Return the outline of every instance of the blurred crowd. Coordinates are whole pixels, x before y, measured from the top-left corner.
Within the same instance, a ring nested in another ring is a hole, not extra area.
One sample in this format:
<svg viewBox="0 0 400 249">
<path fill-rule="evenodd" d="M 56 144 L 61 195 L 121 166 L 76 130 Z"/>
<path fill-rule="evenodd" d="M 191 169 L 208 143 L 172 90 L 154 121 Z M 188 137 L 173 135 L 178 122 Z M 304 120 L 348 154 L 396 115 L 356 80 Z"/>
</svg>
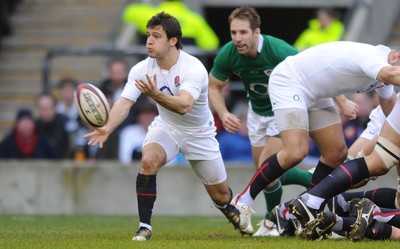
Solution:
<svg viewBox="0 0 400 249">
<path fill-rule="evenodd" d="M 119 160 L 123 165 L 128 165 L 134 160 L 141 159 L 141 148 L 148 126 L 158 113 L 155 103 L 143 95 L 139 98 L 138 103 L 131 111 L 128 118 L 110 138 L 102 149 L 87 146 L 87 141 L 82 136 L 92 129 L 79 118 L 77 110 L 74 105 L 73 93 L 80 80 L 68 77 L 61 79 L 51 93 L 37 96 L 34 110 L 28 109 L 21 109 L 16 113 L 14 125 L 8 134 L 0 141 L 0 158 L 6 158 L 71 159 L 78 161 L 101 159 Z M 212 50 L 217 48 L 219 44 L 219 38 L 200 15 L 190 10 L 182 1 L 163 1 L 158 5 L 133 3 L 128 5 L 123 13 L 122 20 L 128 24 L 135 25 L 139 36 L 145 35 L 144 21 L 158 11 L 168 9 L 180 10 L 173 13 L 179 19 L 184 20 L 181 24 L 199 25 L 195 32 L 188 32 L 194 28 L 183 27 L 183 34 L 189 40 L 193 40 L 193 44 L 205 50 Z M 235 84 L 225 86 L 224 93 L 229 110 L 241 119 L 242 128 L 237 132 L 233 133 L 226 132 L 215 114 L 215 123 L 217 127 L 217 138 L 220 144 L 222 156 L 225 161 L 252 164 L 251 148 L 246 126 L 248 105 L 244 89 L 228 88 Z M 317 9 L 315 18 L 309 21 L 309 27 L 301 33 L 294 45 L 299 51 L 324 42 L 340 40 L 344 32 L 344 26 L 336 12 L 330 9 Z M 105 94 L 111 106 L 119 97 L 124 87 L 131 66 L 122 58 L 111 58 L 107 65 L 108 73 L 106 78 L 95 83 Z M 368 115 L 377 104 L 375 96 L 370 94 L 360 93 L 348 97 L 358 104 L 360 108 L 357 118 L 353 120 L 343 119 L 343 127 L 348 147 L 352 144 L 369 121 Z M 10 34 L 9 16 L 19 1 L 8 0 L 1 3 L 1 29 L 2 35 Z M 310 160 L 318 158 L 320 153 L 310 140 Z M 178 162 L 185 162 L 184 158 L 177 158 Z M 208 37 L 206 42 L 203 37 Z"/>
</svg>

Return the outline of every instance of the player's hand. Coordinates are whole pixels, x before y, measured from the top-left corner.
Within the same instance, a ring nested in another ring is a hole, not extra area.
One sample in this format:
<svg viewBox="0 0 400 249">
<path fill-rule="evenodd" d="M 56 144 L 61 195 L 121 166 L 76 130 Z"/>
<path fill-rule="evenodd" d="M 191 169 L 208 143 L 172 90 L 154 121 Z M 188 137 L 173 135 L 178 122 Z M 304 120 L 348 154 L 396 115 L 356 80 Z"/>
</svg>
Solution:
<svg viewBox="0 0 400 249">
<path fill-rule="evenodd" d="M 233 133 L 239 130 L 241 124 L 240 119 L 236 117 L 236 116 L 231 113 L 224 114 L 221 120 L 225 129 L 226 130 L 231 133 Z"/>
<path fill-rule="evenodd" d="M 159 91 L 157 87 L 157 81 L 156 74 L 153 75 L 153 77 L 150 77 L 147 73 L 146 76 L 147 82 L 146 82 L 142 80 L 135 80 L 135 85 L 142 93 L 151 97 L 157 93 L 159 92 Z"/>
<path fill-rule="evenodd" d="M 100 148 L 103 148 L 103 144 L 105 143 L 109 136 L 109 135 L 105 129 L 101 128 L 97 128 L 92 132 L 88 133 L 83 136 L 85 138 L 90 138 L 88 145 L 93 146 L 99 145 Z"/>
<path fill-rule="evenodd" d="M 347 100 L 338 105 L 341 113 L 344 117 L 350 120 L 352 120 L 356 118 L 359 108 L 357 104 L 356 103 L 352 101 L 347 99 Z"/>
</svg>

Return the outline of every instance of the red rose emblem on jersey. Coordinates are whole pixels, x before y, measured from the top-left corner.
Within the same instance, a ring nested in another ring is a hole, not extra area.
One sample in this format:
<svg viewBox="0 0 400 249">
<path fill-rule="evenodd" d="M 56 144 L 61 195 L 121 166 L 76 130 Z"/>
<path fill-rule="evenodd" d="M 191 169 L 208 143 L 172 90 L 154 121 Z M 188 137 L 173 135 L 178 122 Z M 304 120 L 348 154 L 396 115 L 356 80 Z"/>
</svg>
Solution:
<svg viewBox="0 0 400 249">
<path fill-rule="evenodd" d="M 179 88 L 180 86 L 180 77 L 178 76 L 176 76 L 174 80 L 174 84 L 176 88 Z"/>
</svg>

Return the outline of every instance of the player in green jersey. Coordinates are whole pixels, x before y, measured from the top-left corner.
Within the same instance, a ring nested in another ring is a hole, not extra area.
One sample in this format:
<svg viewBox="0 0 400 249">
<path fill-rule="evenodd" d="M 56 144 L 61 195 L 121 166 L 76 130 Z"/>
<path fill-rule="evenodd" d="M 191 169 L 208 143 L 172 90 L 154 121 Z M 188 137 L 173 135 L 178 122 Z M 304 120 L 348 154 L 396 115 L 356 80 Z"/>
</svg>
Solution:
<svg viewBox="0 0 400 249">
<path fill-rule="evenodd" d="M 235 74 L 240 78 L 244 85 L 249 103 L 249 112 L 247 122 L 252 149 L 253 159 L 257 169 L 266 158 L 278 151 L 282 144 L 273 114 L 268 92 L 268 83 L 270 74 L 275 67 L 288 56 L 295 55 L 298 51 L 283 40 L 260 33 L 260 17 L 253 7 L 239 7 L 232 12 L 228 19 L 230 26 L 231 41 L 224 45 L 215 58 L 213 67 L 209 75 L 209 94 L 210 104 L 221 120 L 225 129 L 232 133 L 238 130 L 240 126 L 240 119 L 228 111 L 222 92 L 223 87 L 227 84 L 231 75 Z M 282 192 L 282 185 L 297 184 L 309 188 L 311 180 L 311 172 L 292 167 L 280 180 L 273 182 L 263 190 L 267 208 L 264 220 L 260 224 L 260 228 L 252 236 L 278 236 L 279 234 L 274 223 L 269 220 L 270 211 L 275 211 L 274 207 L 281 202 Z M 346 106 L 345 111 L 353 112 L 354 106 Z M 341 98 L 339 103 L 349 103 L 347 99 Z"/>
</svg>

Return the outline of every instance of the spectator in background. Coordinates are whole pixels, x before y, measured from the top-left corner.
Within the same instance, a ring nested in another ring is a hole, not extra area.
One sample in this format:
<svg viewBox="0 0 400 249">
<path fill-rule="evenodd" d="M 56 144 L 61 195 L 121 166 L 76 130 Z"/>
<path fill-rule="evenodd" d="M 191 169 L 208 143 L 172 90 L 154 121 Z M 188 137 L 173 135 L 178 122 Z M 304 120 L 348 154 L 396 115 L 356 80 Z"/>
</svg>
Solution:
<svg viewBox="0 0 400 249">
<path fill-rule="evenodd" d="M 345 28 L 343 23 L 339 20 L 338 15 L 335 10 L 325 8 L 317 9 L 316 18 L 309 21 L 309 27 L 302 32 L 294 43 L 294 47 L 301 51 L 307 48 L 320 44 L 328 42 L 341 40 L 344 33 Z"/>
<path fill-rule="evenodd" d="M 241 125 L 239 129 L 233 133 L 229 132 L 225 130 L 221 132 L 217 138 L 219 142 L 222 156 L 225 162 L 247 163 L 252 166 L 253 160 L 251 146 L 250 141 L 248 135 L 247 120 L 248 106 L 247 102 L 242 102 L 237 103 L 235 107 L 233 108 L 232 113 L 240 119 Z"/>
<path fill-rule="evenodd" d="M 36 128 L 35 124 L 34 119 L 30 110 L 24 109 L 20 109 L 17 114 L 15 124 L 11 132 L 0 144 L 0 159 L 26 159 L 30 158 L 41 159 L 50 159 L 54 158 L 54 154 L 49 142 L 45 137 L 39 134 Z"/>
<path fill-rule="evenodd" d="M 111 96 L 113 102 L 118 100 L 124 88 L 125 84 L 127 80 L 128 72 L 128 67 L 126 61 L 120 58 L 113 58 L 107 65 L 108 72 L 107 78 L 100 83 L 100 88 L 103 93 L 107 96 Z"/>
<path fill-rule="evenodd" d="M 217 49 L 219 45 L 219 38 L 201 15 L 189 9 L 184 2 L 177 0 L 166 0 L 159 3 L 158 7 L 147 3 L 132 3 L 127 6 L 123 12 L 122 18 L 124 22 L 135 26 L 140 36 L 145 37 L 147 32 L 146 25 L 148 20 L 155 14 L 162 11 L 169 13 L 172 13 L 180 21 L 183 35 L 182 40 L 182 44 L 195 44 L 198 48 L 211 51 Z"/>
<path fill-rule="evenodd" d="M 37 128 L 40 135 L 45 137 L 49 140 L 51 147 L 54 151 L 55 157 L 60 159 L 69 157 L 70 148 L 68 131 L 66 129 L 68 118 L 64 115 L 56 112 L 56 99 L 52 95 L 46 94 L 42 94 L 38 96 L 36 101 L 36 105 L 38 116 L 36 123 Z"/>
<path fill-rule="evenodd" d="M 74 103 L 74 93 L 76 86 L 77 88 L 78 82 L 71 78 L 65 78 L 61 79 L 57 87 L 57 99 L 56 112 L 64 115 L 68 117 L 68 121 L 66 127 L 67 130 L 70 134 L 75 133 L 79 126 L 78 118 L 79 118 L 77 109 Z"/>
<path fill-rule="evenodd" d="M 120 133 L 119 148 L 119 161 L 125 165 L 129 165 L 133 160 L 140 160 L 142 156 L 142 145 L 148 130 L 148 127 L 154 119 L 158 114 L 158 111 L 155 103 L 152 102 L 151 103 L 147 96 L 147 100 L 137 105 L 137 124 L 128 125 L 122 129 Z"/>
</svg>

